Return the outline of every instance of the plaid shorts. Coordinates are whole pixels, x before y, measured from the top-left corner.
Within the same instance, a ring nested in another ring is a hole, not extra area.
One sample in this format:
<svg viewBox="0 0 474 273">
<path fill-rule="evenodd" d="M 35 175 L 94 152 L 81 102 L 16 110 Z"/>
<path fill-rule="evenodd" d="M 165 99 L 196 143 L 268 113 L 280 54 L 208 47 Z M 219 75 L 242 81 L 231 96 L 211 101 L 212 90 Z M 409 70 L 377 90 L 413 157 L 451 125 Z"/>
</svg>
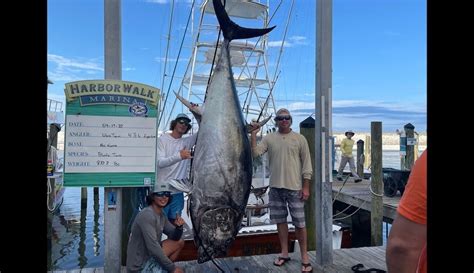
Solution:
<svg viewBox="0 0 474 273">
<path fill-rule="evenodd" d="M 292 224 L 296 227 L 300 228 L 304 228 L 305 226 L 304 201 L 299 197 L 299 191 L 280 188 L 270 188 L 269 194 L 269 198 L 270 218 L 274 224 L 287 222 L 288 211 L 287 207 L 289 208 L 290 214 L 292 218 Z"/>
</svg>

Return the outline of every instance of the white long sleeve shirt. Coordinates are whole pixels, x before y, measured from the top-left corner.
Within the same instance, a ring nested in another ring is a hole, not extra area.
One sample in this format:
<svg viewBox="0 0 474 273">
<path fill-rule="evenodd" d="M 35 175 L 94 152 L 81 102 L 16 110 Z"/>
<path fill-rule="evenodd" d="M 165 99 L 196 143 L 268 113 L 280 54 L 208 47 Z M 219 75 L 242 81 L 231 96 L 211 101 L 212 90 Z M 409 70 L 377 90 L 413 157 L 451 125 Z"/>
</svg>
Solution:
<svg viewBox="0 0 474 273">
<path fill-rule="evenodd" d="M 156 182 L 158 187 L 164 191 L 169 191 L 173 193 L 179 192 L 168 184 L 171 179 L 181 179 L 188 178 L 190 159 L 181 160 L 180 151 L 184 149 L 190 150 L 196 141 L 197 133 L 194 134 L 188 137 L 184 137 L 176 139 L 172 137 L 168 132 L 158 138 L 157 149 L 157 167 Z"/>
</svg>

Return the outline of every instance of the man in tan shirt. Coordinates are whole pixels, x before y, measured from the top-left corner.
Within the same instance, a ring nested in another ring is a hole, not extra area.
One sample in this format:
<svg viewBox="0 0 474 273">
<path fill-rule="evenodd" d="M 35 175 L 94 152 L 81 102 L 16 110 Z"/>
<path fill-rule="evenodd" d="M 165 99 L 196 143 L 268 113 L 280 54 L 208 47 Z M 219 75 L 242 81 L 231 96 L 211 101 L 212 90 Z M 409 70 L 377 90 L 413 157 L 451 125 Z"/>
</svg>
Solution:
<svg viewBox="0 0 474 273">
<path fill-rule="evenodd" d="M 302 266 L 302 272 L 312 272 L 312 269 L 307 251 L 307 234 L 305 226 L 304 201 L 308 199 L 310 194 L 309 185 L 312 175 L 312 168 L 309 148 L 306 139 L 301 135 L 292 131 L 291 127 L 292 119 L 290 112 L 283 108 L 278 110 L 275 119 L 278 128 L 277 132 L 271 133 L 263 137 L 262 141 L 257 146 L 256 139 L 256 135 L 259 127 L 257 123 L 252 123 L 251 140 L 252 151 L 254 158 L 268 151 L 269 166 L 270 170 L 270 187 L 269 196 L 270 218 L 272 222 L 277 224 L 277 228 L 282 251 L 278 258 L 274 261 L 274 266 L 281 266 L 290 260 L 288 253 L 288 227 L 287 220 L 288 212 L 287 208 L 288 206 L 292 218 L 292 222 L 295 227 L 296 234 L 300 247 Z"/>
</svg>

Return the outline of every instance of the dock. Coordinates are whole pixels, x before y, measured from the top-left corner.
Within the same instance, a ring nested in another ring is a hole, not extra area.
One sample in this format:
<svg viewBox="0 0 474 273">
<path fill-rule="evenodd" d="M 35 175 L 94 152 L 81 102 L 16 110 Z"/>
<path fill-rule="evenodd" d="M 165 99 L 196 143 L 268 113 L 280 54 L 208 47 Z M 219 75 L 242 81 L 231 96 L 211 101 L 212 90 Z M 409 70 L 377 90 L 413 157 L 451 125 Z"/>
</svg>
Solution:
<svg viewBox="0 0 474 273">
<path fill-rule="evenodd" d="M 351 205 L 355 208 L 361 207 L 361 209 L 371 212 L 371 202 L 372 194 L 370 191 L 370 180 L 364 179 L 360 182 L 354 184 L 353 178 L 349 178 L 345 185 L 343 181 L 333 181 L 332 185 L 333 193 L 332 198 L 336 200 L 346 204 Z M 384 221 L 391 223 L 395 217 L 397 208 L 401 197 L 399 192 L 393 197 L 383 196 L 383 213 Z"/>
<path fill-rule="evenodd" d="M 385 246 L 378 246 L 376 247 L 368 247 L 341 249 L 337 249 L 333 251 L 333 264 L 324 268 L 319 268 L 316 264 L 315 251 L 309 251 L 310 261 L 313 267 L 313 273 L 353 273 L 351 267 L 360 263 L 364 265 L 363 269 L 374 268 L 386 270 L 385 255 Z M 291 260 L 281 267 L 274 266 L 273 262 L 277 257 L 278 254 L 260 255 L 222 258 L 215 259 L 216 263 L 227 273 L 235 273 L 239 272 L 252 273 L 256 273 L 301 272 L 301 258 L 298 252 L 289 253 Z M 176 264 L 184 269 L 186 273 L 220 273 L 216 266 L 210 261 L 199 265 L 196 260 L 190 261 L 177 262 Z M 89 268 L 61 271 L 47 271 L 58 273 L 104 273 L 103 267 L 101 268 Z M 126 273 L 125 267 L 122 267 L 121 272 Z"/>
</svg>

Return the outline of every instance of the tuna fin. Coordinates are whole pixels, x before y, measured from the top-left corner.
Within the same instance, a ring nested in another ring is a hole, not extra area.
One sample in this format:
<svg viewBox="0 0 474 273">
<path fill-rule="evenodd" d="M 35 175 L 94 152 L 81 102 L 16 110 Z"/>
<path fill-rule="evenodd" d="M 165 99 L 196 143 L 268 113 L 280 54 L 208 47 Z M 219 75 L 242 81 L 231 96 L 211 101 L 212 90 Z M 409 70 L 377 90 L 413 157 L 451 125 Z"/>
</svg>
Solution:
<svg viewBox="0 0 474 273">
<path fill-rule="evenodd" d="M 271 119 L 272 115 L 270 115 L 270 116 L 266 118 L 257 124 L 260 126 L 257 128 L 260 128 L 264 125 Z M 247 124 L 247 132 L 249 132 L 249 133 L 254 130 L 257 130 L 254 127 L 249 124 Z"/>
<path fill-rule="evenodd" d="M 229 17 L 222 4 L 221 0 L 213 0 L 214 9 L 220 26 L 223 31 L 224 38 L 230 41 L 236 39 L 241 39 L 257 37 L 261 36 L 273 30 L 274 26 L 270 28 L 259 29 L 247 28 L 241 27 L 232 21 Z"/>
<path fill-rule="evenodd" d="M 179 100 L 189 109 L 198 122 L 202 121 L 201 120 L 202 114 L 202 108 L 192 103 L 185 99 L 181 96 L 175 92 L 173 91 L 178 99 Z"/>
</svg>

